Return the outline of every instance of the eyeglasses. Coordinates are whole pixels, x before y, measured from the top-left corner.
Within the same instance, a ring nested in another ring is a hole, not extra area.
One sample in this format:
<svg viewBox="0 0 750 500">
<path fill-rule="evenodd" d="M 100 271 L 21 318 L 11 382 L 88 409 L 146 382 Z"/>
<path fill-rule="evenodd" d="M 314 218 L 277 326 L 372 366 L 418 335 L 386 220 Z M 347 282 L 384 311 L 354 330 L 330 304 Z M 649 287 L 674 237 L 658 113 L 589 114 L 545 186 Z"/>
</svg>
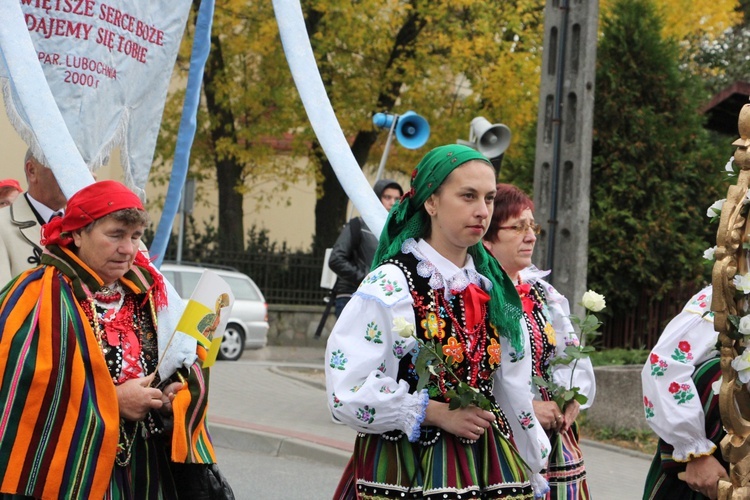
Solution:
<svg viewBox="0 0 750 500">
<path fill-rule="evenodd" d="M 502 230 L 514 230 L 517 234 L 522 235 L 526 233 L 530 228 L 534 234 L 537 235 L 541 233 L 541 226 L 535 223 L 533 224 L 525 223 L 511 226 L 502 226 L 497 229 Z"/>
</svg>

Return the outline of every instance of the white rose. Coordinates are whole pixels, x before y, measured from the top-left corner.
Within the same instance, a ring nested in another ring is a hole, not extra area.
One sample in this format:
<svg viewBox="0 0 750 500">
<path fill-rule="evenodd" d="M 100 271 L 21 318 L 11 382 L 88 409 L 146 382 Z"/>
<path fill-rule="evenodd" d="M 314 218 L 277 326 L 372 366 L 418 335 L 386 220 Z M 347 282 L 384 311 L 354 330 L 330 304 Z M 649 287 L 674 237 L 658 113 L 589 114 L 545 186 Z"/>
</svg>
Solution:
<svg viewBox="0 0 750 500">
<path fill-rule="evenodd" d="M 592 290 L 589 290 L 583 294 L 581 304 L 587 309 L 593 312 L 598 312 L 606 307 L 605 297 L 602 295 L 597 293 Z"/>
<path fill-rule="evenodd" d="M 737 371 L 740 381 L 744 384 L 750 382 L 750 349 L 745 349 L 742 354 L 736 357 L 731 363 L 733 368 Z"/>
<path fill-rule="evenodd" d="M 743 316 L 740 320 L 738 328 L 739 332 L 744 335 L 750 335 L 750 315 L 746 315 L 748 316 Z"/>
<path fill-rule="evenodd" d="M 736 289 L 744 294 L 750 293 L 750 273 L 743 275 L 736 275 L 733 279 L 733 283 Z"/>
<path fill-rule="evenodd" d="M 408 338 L 412 336 L 415 330 L 414 325 L 406 321 L 405 317 L 397 317 L 393 319 L 393 331 L 403 338 Z"/>
<path fill-rule="evenodd" d="M 722 209 L 726 199 L 722 199 L 715 202 L 708 208 L 707 212 L 707 216 L 712 218 L 715 217 L 720 216 Z"/>
<path fill-rule="evenodd" d="M 706 260 L 713 261 L 715 258 L 715 252 L 716 248 L 715 246 L 705 250 L 703 254 L 703 258 Z"/>
</svg>

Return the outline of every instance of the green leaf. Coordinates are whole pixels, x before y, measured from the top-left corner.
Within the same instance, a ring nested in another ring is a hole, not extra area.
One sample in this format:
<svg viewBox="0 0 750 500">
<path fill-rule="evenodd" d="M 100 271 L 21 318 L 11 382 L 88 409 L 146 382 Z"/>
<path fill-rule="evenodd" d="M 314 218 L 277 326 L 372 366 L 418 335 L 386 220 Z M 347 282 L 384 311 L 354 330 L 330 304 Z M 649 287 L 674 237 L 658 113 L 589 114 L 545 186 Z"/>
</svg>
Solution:
<svg viewBox="0 0 750 500">
<path fill-rule="evenodd" d="M 578 346 L 567 346 L 564 351 L 564 353 L 575 360 L 577 359 L 581 359 L 585 357 L 581 352 L 582 347 Z"/>
<path fill-rule="evenodd" d="M 573 396 L 573 400 L 577 401 L 581 405 L 585 404 L 588 400 L 587 396 L 584 395 L 580 393 L 576 393 L 574 397 Z"/>
<path fill-rule="evenodd" d="M 425 371 L 421 371 L 423 372 L 418 372 L 419 376 L 418 382 L 417 384 L 416 391 L 419 392 L 423 390 L 427 385 L 429 383 L 430 379 L 429 373 Z"/>
<path fill-rule="evenodd" d="M 574 360 L 575 359 L 569 356 L 567 357 L 557 357 L 552 360 L 551 365 L 567 365 L 571 364 Z"/>
</svg>

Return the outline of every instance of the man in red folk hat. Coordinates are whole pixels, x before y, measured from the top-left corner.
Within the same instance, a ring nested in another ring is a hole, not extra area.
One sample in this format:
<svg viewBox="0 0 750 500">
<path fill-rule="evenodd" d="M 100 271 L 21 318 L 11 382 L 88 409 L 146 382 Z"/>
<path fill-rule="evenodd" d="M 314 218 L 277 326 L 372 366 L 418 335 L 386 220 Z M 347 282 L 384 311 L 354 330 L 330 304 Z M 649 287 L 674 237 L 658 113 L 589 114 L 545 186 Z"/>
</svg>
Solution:
<svg viewBox="0 0 750 500">
<path fill-rule="evenodd" d="M 179 498 L 176 476 L 188 463 L 195 476 L 213 466 L 215 455 L 205 424 L 207 397 L 205 376 L 197 359 L 195 341 L 183 334 L 172 335 L 176 322 L 170 311 L 180 309 L 181 301 L 138 248 L 149 217 L 138 197 L 120 182 L 105 180 L 84 187 L 69 199 L 64 216 L 56 217 L 42 227 L 43 252 L 40 265 L 24 272 L 11 281 L 0 294 L 0 394 L 5 394 L 0 411 L 0 493 L 43 499 L 72 498 Z M 163 356 L 168 344 L 170 356 Z"/>
</svg>

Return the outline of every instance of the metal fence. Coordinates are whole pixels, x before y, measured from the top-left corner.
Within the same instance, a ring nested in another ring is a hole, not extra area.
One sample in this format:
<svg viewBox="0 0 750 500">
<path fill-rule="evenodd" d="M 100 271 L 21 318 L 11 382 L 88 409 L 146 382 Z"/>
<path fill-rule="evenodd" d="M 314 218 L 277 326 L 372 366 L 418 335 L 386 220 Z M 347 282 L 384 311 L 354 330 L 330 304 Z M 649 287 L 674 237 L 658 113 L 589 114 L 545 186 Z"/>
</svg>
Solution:
<svg viewBox="0 0 750 500">
<path fill-rule="evenodd" d="M 323 262 L 323 257 L 301 254 L 266 253 L 254 254 L 239 252 L 216 252 L 215 254 L 206 256 L 202 263 L 206 264 L 228 266 L 236 269 L 250 276 L 260 288 L 269 304 L 310 305 L 321 305 L 328 291 L 320 287 Z M 171 257 L 168 251 L 167 258 Z"/>
<path fill-rule="evenodd" d="M 307 305 L 321 305 L 329 291 L 320 287 L 323 262 L 323 257 L 305 254 L 273 253 L 217 252 L 210 255 L 204 255 L 204 263 L 218 265 L 230 266 L 250 276 L 262 290 L 269 304 Z M 670 294 L 660 301 L 650 301 L 648 292 L 644 290 L 639 305 L 630 313 L 621 317 L 603 318 L 602 335 L 598 341 L 599 347 L 606 348 L 650 348 L 654 346 L 659 336 L 668 322 L 683 309 L 685 303 L 701 286 L 686 284 L 677 288 Z M 171 257 L 168 251 L 167 258 Z"/>
<path fill-rule="evenodd" d="M 694 284 L 685 284 L 677 287 L 669 294 L 660 301 L 651 301 L 646 290 L 642 295 L 638 305 L 631 313 L 620 317 L 607 318 L 602 326 L 601 347 L 608 348 L 616 348 L 651 349 L 656 343 L 667 323 L 677 315 L 684 307 L 686 303 L 702 286 Z"/>
</svg>

